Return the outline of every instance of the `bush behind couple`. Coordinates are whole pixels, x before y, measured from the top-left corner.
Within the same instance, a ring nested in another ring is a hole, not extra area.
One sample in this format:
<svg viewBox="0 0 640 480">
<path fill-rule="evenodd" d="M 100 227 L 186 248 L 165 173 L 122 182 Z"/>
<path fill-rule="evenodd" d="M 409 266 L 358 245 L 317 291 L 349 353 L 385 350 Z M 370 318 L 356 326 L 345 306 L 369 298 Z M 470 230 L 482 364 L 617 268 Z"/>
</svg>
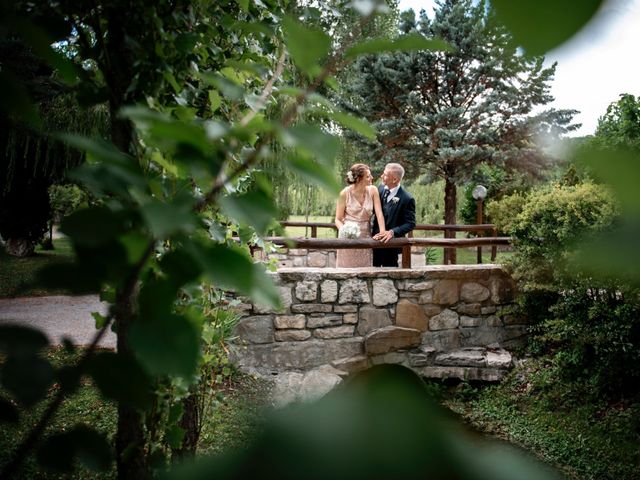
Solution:
<svg viewBox="0 0 640 480">
<path fill-rule="evenodd" d="M 335 224 L 339 230 L 346 222 L 356 223 L 360 229 L 359 238 L 371 238 L 386 243 L 392 238 L 403 237 L 415 227 L 415 199 L 400 185 L 404 175 L 404 169 L 399 163 L 387 163 L 381 176 L 382 184 L 378 187 L 372 185 L 373 177 L 367 164 L 358 163 L 351 166 L 346 176 L 347 186 L 340 193 L 336 207 Z M 397 248 L 383 248 L 379 249 L 337 249 L 336 267 L 365 267 L 372 266 L 398 267 L 398 256 L 401 250 Z"/>
</svg>

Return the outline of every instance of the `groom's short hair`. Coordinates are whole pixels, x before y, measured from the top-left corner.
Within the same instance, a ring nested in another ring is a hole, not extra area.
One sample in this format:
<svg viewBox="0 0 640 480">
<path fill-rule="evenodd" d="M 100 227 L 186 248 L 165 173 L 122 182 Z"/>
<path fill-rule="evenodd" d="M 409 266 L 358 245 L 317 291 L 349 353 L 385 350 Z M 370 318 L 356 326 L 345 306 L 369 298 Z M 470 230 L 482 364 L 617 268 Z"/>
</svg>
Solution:
<svg viewBox="0 0 640 480">
<path fill-rule="evenodd" d="M 388 163 L 386 166 L 388 169 L 393 171 L 399 178 L 401 181 L 403 178 L 405 173 L 405 169 L 404 168 L 401 164 L 397 163 Z"/>
</svg>

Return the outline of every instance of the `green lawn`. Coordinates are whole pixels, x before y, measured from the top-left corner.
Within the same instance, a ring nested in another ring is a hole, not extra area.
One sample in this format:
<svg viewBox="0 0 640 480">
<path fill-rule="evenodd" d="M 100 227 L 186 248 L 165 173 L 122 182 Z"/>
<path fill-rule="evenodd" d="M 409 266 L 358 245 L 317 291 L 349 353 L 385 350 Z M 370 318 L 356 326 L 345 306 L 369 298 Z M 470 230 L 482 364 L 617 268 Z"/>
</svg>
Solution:
<svg viewBox="0 0 640 480">
<path fill-rule="evenodd" d="M 267 408 L 268 395 L 270 384 L 241 373 L 235 373 L 230 377 L 230 381 L 220 386 L 213 409 L 205 420 L 198 453 L 219 453 L 246 444 L 251 437 L 257 433 L 264 418 L 263 409 Z M 62 430 L 68 430 L 78 424 L 91 426 L 106 436 L 112 444 L 116 430 L 117 418 L 117 407 L 112 401 L 104 399 L 89 380 L 83 380 L 79 389 L 65 401 L 45 433 L 45 439 L 48 434 Z M 50 390 L 47 399 L 21 415 L 18 425 L 2 424 L 0 431 L 0 466 L 5 465 L 18 443 L 35 423 L 59 387 L 56 383 Z M 73 474 L 65 474 L 52 471 L 44 471 L 38 466 L 33 455 L 27 459 L 21 472 L 15 478 L 26 479 L 107 479 L 116 478 L 115 463 L 110 471 L 98 472 L 80 466 Z M 54 348 L 46 351 L 46 357 L 54 366 L 71 365 L 78 359 L 80 352 L 70 353 L 60 348 Z M 6 394 L 0 390 L 3 398 Z"/>
<path fill-rule="evenodd" d="M 5 297 L 57 295 L 69 294 L 64 288 L 45 288 L 39 285 L 37 279 L 38 271 L 46 266 L 69 261 L 74 257 L 70 241 L 66 238 L 54 239 L 54 250 L 44 250 L 37 246 L 35 255 L 29 257 L 19 258 L 8 255 L 0 247 L 0 298 Z"/>
</svg>

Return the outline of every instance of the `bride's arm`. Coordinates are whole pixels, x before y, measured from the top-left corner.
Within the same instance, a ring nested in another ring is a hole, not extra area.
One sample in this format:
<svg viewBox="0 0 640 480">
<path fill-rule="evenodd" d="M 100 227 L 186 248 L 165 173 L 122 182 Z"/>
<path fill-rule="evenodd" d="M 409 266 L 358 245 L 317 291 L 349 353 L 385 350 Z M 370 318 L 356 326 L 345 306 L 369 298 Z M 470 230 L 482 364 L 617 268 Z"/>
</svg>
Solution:
<svg viewBox="0 0 640 480">
<path fill-rule="evenodd" d="M 339 231 L 340 227 L 341 228 L 344 223 L 344 219 L 346 214 L 346 189 L 343 189 L 340 193 L 337 202 L 336 207 L 335 220 L 335 224 Z"/>
<path fill-rule="evenodd" d="M 374 209 L 380 231 L 380 233 L 385 233 L 386 229 L 384 218 L 382 210 L 381 201 L 378 189 L 374 186 L 369 187 L 372 191 L 373 200 L 374 204 Z"/>
</svg>

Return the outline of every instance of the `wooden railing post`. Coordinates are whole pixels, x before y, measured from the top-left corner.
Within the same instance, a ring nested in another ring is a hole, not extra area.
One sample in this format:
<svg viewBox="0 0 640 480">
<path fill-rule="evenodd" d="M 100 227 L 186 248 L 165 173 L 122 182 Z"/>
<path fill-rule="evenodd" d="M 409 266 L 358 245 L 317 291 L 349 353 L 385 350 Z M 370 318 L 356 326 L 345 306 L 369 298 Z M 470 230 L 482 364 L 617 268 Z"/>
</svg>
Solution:
<svg viewBox="0 0 640 480">
<path fill-rule="evenodd" d="M 411 245 L 406 245 L 402 247 L 402 268 L 406 268 L 410 269 L 411 267 Z"/>
<path fill-rule="evenodd" d="M 317 238 L 317 227 L 316 225 L 312 225 L 311 228 L 311 237 L 313 238 Z"/>
</svg>

